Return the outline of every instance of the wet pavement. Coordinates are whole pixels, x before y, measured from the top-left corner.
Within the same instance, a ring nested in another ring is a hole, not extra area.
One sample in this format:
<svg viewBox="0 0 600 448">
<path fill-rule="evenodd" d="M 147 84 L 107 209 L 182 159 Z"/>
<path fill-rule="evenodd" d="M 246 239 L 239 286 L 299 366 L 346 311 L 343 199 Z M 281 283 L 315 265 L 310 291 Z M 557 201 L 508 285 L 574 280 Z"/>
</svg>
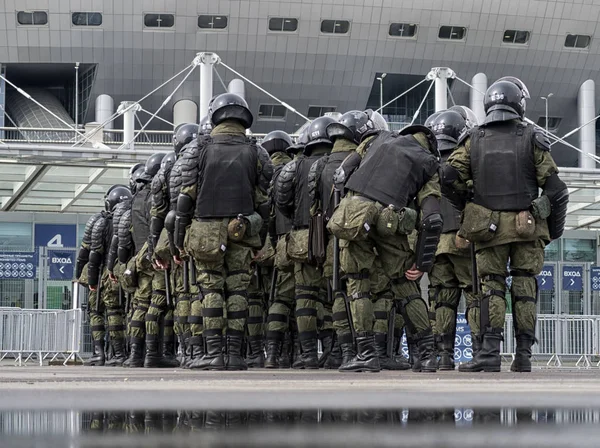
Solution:
<svg viewBox="0 0 600 448">
<path fill-rule="evenodd" d="M 530 374 L 499 373 L 487 374 L 384 372 L 377 374 L 343 374 L 336 371 L 294 371 L 202 372 L 174 369 L 133 369 L 89 367 L 13 367 L 3 365 L 0 369 L 0 446 L 73 447 L 182 447 L 195 446 L 222 447 L 329 446 L 333 447 L 388 446 L 450 447 L 541 446 L 579 447 L 598 446 L 600 438 L 600 369 L 538 369 Z"/>
</svg>

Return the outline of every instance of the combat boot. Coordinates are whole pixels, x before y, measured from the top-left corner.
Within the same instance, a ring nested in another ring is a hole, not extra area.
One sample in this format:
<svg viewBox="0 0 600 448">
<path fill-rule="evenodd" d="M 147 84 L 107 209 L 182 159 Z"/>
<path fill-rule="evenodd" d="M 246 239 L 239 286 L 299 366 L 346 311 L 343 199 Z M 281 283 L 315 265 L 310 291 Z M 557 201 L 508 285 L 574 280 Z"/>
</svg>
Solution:
<svg viewBox="0 0 600 448">
<path fill-rule="evenodd" d="M 472 347 L 472 357 L 474 357 L 481 349 L 481 335 L 473 333 L 471 333 Z"/>
<path fill-rule="evenodd" d="M 454 351 L 454 336 L 451 334 L 441 334 L 438 344 L 439 354 L 439 370 L 446 371 L 455 370 Z"/>
<path fill-rule="evenodd" d="M 417 347 L 419 359 L 418 366 L 420 370 L 415 370 L 414 364 L 412 370 L 416 372 L 436 372 L 438 368 L 437 354 L 435 348 L 434 335 L 429 335 L 417 340 Z"/>
<path fill-rule="evenodd" d="M 532 346 L 535 342 L 535 338 L 530 334 L 520 334 L 516 336 L 516 353 L 510 369 L 513 372 L 531 372 L 532 367 L 531 362 L 531 350 Z"/>
<path fill-rule="evenodd" d="M 357 334 L 356 340 L 357 346 L 357 354 L 349 363 L 342 365 L 339 369 L 340 372 L 379 372 L 381 369 L 377 352 L 373 333 L 365 332 Z"/>
<path fill-rule="evenodd" d="M 298 334 L 294 334 L 293 337 L 292 356 L 291 360 L 293 369 L 301 368 L 302 363 L 300 358 L 302 349 L 301 348 L 300 339 L 299 341 Z"/>
<path fill-rule="evenodd" d="M 328 331 L 324 331 L 320 339 L 322 347 L 322 354 L 318 362 L 319 368 L 323 368 L 329 357 L 333 346 L 333 331 Z"/>
<path fill-rule="evenodd" d="M 204 341 L 202 336 L 192 336 L 189 340 L 186 349 L 186 353 L 187 363 L 181 367 L 189 369 L 194 362 L 203 357 L 205 353 L 204 348 Z"/>
<path fill-rule="evenodd" d="M 249 369 L 242 355 L 243 343 L 244 340 L 242 336 L 231 335 L 227 335 L 226 339 L 227 343 L 226 347 L 227 357 L 225 370 L 238 371 L 245 370 Z M 262 343 L 261 348 L 262 350 Z"/>
<path fill-rule="evenodd" d="M 317 338 L 308 338 L 310 339 L 300 340 L 301 351 L 297 363 L 294 363 L 293 368 L 298 369 L 318 369 L 319 367 L 318 361 Z"/>
<path fill-rule="evenodd" d="M 162 345 L 162 355 L 160 361 L 160 367 L 167 368 L 176 368 L 180 366 L 180 364 L 175 355 L 174 343 L 174 339 L 165 339 Z"/>
<path fill-rule="evenodd" d="M 287 369 L 291 368 L 290 350 L 291 348 L 291 336 L 288 332 L 284 338 L 279 357 L 279 369 Z"/>
<path fill-rule="evenodd" d="M 184 335 L 177 335 L 179 349 L 178 350 L 177 359 L 179 366 L 183 366 L 188 362 L 187 355 L 187 350 L 189 335 L 187 337 Z"/>
<path fill-rule="evenodd" d="M 94 352 L 93 356 L 84 363 L 85 366 L 104 366 L 106 361 L 105 357 L 104 340 L 94 341 Z"/>
<path fill-rule="evenodd" d="M 146 352 L 144 362 L 144 368 L 157 368 L 162 367 L 161 362 L 161 356 L 159 352 L 159 346 L 157 338 L 153 337 L 152 339 L 146 338 Z"/>
<path fill-rule="evenodd" d="M 421 372 L 421 365 L 420 354 L 418 350 L 417 344 L 412 340 L 407 339 L 407 343 L 409 352 L 409 363 L 413 372 Z"/>
<path fill-rule="evenodd" d="M 347 364 L 351 362 L 356 355 L 356 351 L 353 343 L 351 342 L 344 342 L 340 344 L 340 346 L 342 354 L 342 363 L 340 367 L 340 368 L 347 365 Z"/>
<path fill-rule="evenodd" d="M 272 369 L 276 369 L 280 368 L 279 360 L 280 354 L 282 350 L 282 341 L 278 339 L 268 339 L 267 342 L 267 355 L 266 360 L 264 366 L 266 368 Z"/>
<path fill-rule="evenodd" d="M 386 334 L 382 333 L 375 333 L 375 343 L 381 369 L 382 370 L 409 370 L 411 367 L 409 363 L 405 361 L 403 362 L 389 357 L 387 351 L 388 346 L 387 341 Z"/>
<path fill-rule="evenodd" d="M 471 361 L 459 366 L 459 372 L 500 372 L 501 368 L 500 345 L 502 341 L 502 329 L 491 329 L 484 333 L 481 348 Z"/>
<path fill-rule="evenodd" d="M 265 356 L 263 346 L 263 339 L 262 335 L 258 336 L 253 336 L 249 338 L 250 352 L 249 356 L 247 356 L 246 363 L 249 368 L 265 368 Z"/>
<path fill-rule="evenodd" d="M 114 366 L 121 367 L 126 360 L 125 349 L 125 339 L 116 339 L 112 341 L 113 351 L 113 356 L 110 360 L 105 363 L 106 366 Z"/>
<path fill-rule="evenodd" d="M 131 350 L 129 358 L 123 363 L 123 367 L 139 368 L 144 366 L 144 359 L 143 352 L 144 344 L 137 342 L 133 342 L 131 345 Z"/>
<path fill-rule="evenodd" d="M 196 357 L 190 365 L 190 369 L 209 370 L 225 370 L 225 364 L 223 354 L 223 342 L 222 337 L 219 333 L 218 335 L 205 336 L 204 338 L 206 345 L 206 351 L 203 357 Z"/>
<path fill-rule="evenodd" d="M 333 340 L 333 345 L 329 356 L 327 360 L 324 365 L 324 369 L 338 369 L 342 364 L 342 354 L 339 342 L 337 337 L 334 333 Z"/>
</svg>

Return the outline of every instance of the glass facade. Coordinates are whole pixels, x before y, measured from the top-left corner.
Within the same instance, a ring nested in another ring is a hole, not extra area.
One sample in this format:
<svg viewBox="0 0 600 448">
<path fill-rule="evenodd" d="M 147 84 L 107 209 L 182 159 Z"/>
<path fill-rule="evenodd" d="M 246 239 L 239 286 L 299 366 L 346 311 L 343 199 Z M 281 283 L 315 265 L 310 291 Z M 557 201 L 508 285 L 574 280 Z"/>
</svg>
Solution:
<svg viewBox="0 0 600 448">
<path fill-rule="evenodd" d="M 562 239 L 563 253 L 563 261 L 576 262 L 591 262 L 595 263 L 597 259 L 597 244 L 595 240 L 587 239 Z"/>
</svg>

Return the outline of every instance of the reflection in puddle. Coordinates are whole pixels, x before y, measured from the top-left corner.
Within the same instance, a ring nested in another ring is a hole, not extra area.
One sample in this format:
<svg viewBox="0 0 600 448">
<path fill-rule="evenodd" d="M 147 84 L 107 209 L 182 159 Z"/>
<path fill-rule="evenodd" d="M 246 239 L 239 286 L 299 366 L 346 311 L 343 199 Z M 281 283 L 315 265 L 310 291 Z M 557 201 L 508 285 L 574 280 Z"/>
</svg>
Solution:
<svg viewBox="0 0 600 448">
<path fill-rule="evenodd" d="M 384 429 L 405 428 L 429 426 L 447 429 L 465 429 L 485 426 L 546 426 L 570 424 L 596 424 L 600 422 L 600 409 L 537 409 L 499 408 L 495 409 L 448 409 L 436 410 L 414 409 L 366 410 L 305 410 L 283 411 L 168 411 L 95 412 L 75 411 L 12 411 L 0 412 L 0 435 L 43 435 L 140 434 L 181 434 L 213 430 L 243 430 L 259 429 L 267 425 L 272 429 L 294 428 L 309 431 L 313 428 L 331 428 L 364 425 L 375 425 Z"/>
</svg>

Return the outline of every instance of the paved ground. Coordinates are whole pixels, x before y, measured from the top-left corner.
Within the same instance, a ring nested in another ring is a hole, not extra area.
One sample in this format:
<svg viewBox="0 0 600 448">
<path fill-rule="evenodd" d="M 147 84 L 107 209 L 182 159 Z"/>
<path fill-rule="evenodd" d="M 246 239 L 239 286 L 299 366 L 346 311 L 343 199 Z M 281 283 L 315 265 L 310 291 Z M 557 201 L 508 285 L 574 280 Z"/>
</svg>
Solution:
<svg viewBox="0 0 600 448">
<path fill-rule="evenodd" d="M 94 367 L 14 367 L 3 365 L 0 370 L 0 410 L 21 409 L 130 409 L 133 403 L 140 409 L 285 409 L 313 408 L 348 409 L 415 407 L 429 408 L 452 407 L 589 407 L 600 408 L 600 370 L 539 369 L 529 374 L 515 374 L 508 372 L 492 374 L 461 374 L 457 372 L 442 372 L 435 374 L 417 374 L 410 372 L 384 372 L 377 374 L 343 374 L 336 371 L 282 371 L 254 370 L 246 372 L 203 372 L 175 369 L 133 369 Z M 83 403 L 81 397 L 94 397 Z"/>
</svg>

